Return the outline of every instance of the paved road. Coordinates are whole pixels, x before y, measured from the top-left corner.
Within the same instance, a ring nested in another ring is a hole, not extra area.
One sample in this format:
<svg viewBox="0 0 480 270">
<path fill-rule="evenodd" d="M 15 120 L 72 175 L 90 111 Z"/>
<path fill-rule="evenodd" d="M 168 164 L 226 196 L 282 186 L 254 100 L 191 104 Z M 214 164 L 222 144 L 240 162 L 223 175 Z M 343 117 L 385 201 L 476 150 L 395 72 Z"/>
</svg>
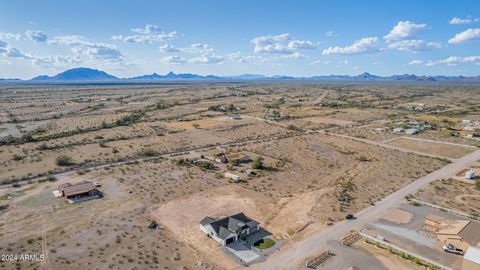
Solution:
<svg viewBox="0 0 480 270">
<path fill-rule="evenodd" d="M 286 247 L 281 250 L 274 253 L 264 262 L 257 264 L 251 265 L 249 269 L 274 269 L 279 270 L 284 269 L 288 270 L 293 269 L 304 269 L 305 258 L 317 255 L 326 248 L 328 241 L 342 238 L 345 234 L 352 230 L 360 229 L 369 223 L 375 222 L 379 217 L 390 210 L 397 208 L 403 202 L 406 195 L 414 193 L 419 189 L 440 178 L 449 176 L 464 168 L 469 164 L 480 159 L 480 150 L 477 150 L 421 178 L 411 183 L 397 191 L 389 195 L 382 200 L 377 202 L 375 206 L 371 206 L 362 210 L 356 214 L 357 219 L 350 221 L 345 220 L 337 223 L 330 227 L 301 241 Z"/>
</svg>

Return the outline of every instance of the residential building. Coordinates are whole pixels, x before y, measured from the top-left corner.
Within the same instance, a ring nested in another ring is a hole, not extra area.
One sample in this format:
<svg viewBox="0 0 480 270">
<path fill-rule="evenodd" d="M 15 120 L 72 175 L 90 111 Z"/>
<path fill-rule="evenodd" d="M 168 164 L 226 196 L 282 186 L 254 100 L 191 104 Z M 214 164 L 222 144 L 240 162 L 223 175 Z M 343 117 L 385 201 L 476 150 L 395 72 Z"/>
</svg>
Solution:
<svg viewBox="0 0 480 270">
<path fill-rule="evenodd" d="M 225 217 L 217 220 L 210 217 L 206 217 L 200 221 L 200 228 L 205 234 L 218 242 L 224 246 L 240 240 L 245 241 L 248 236 L 256 232 L 260 229 L 258 222 L 248 217 L 244 213 L 239 213 L 234 215 Z"/>
<path fill-rule="evenodd" d="M 465 178 L 468 179 L 474 179 L 476 178 L 476 174 L 474 170 L 471 169 L 469 170 L 465 173 Z"/>
<path fill-rule="evenodd" d="M 434 215 L 428 215 L 425 220 L 425 227 L 433 232 L 436 236 L 438 241 L 439 241 L 446 245 L 451 244 L 457 248 L 465 250 L 471 246 L 476 246 L 480 241 L 480 223 L 472 221 L 466 220 L 454 220 Z"/>
<path fill-rule="evenodd" d="M 80 199 L 84 199 L 90 197 L 97 197 L 101 194 L 100 193 L 94 183 L 86 181 L 82 181 L 74 184 L 70 183 L 66 183 L 62 184 L 58 187 L 58 191 L 62 194 L 61 195 L 67 198 L 67 200 L 72 201 Z"/>
<path fill-rule="evenodd" d="M 394 128 L 393 131 L 395 133 L 404 133 L 405 131 L 405 129 L 403 128 Z"/>
<path fill-rule="evenodd" d="M 413 135 L 418 133 L 419 131 L 419 130 L 415 128 L 410 128 L 412 129 L 406 129 L 404 130 L 405 134 L 409 135 Z"/>
<path fill-rule="evenodd" d="M 476 270 L 480 269 L 480 248 L 478 247 L 469 247 L 464 255 L 462 266 L 462 270 Z"/>
</svg>

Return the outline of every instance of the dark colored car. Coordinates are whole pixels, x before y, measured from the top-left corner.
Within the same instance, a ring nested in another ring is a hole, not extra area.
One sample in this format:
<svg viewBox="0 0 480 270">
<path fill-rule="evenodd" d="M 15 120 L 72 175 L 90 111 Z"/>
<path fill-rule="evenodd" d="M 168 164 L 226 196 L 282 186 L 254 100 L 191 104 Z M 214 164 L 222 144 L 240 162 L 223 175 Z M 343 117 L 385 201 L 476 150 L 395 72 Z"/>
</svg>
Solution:
<svg viewBox="0 0 480 270">
<path fill-rule="evenodd" d="M 352 214 L 347 214 L 345 218 L 348 220 L 350 220 L 354 219 L 354 215 Z"/>
</svg>

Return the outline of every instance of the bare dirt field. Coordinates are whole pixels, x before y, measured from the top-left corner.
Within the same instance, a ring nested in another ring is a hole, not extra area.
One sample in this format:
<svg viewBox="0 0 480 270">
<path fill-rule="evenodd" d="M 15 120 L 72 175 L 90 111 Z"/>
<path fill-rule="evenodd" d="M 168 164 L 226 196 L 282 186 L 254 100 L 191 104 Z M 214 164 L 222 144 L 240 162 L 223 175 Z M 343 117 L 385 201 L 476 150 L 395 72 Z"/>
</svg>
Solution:
<svg viewBox="0 0 480 270">
<path fill-rule="evenodd" d="M 437 142 L 407 138 L 400 138 L 400 139 L 388 142 L 388 144 L 399 147 L 412 150 L 423 152 L 440 156 L 442 157 L 459 158 L 465 155 L 474 151 L 475 147 L 448 144 Z"/>
</svg>

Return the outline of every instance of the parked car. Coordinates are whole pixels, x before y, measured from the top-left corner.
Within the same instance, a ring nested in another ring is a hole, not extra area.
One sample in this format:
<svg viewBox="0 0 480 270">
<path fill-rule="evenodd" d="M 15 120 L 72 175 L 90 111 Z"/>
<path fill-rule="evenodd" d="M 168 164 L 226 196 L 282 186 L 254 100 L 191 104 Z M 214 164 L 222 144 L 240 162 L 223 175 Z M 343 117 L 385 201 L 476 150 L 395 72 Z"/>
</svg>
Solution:
<svg viewBox="0 0 480 270">
<path fill-rule="evenodd" d="M 101 187 L 102 186 L 99 182 L 95 182 L 92 184 L 96 187 Z"/>
<path fill-rule="evenodd" d="M 355 218 L 353 214 L 347 214 L 345 218 L 348 220 L 351 220 Z"/>
<path fill-rule="evenodd" d="M 463 255 L 463 250 L 456 248 L 452 245 L 450 244 L 446 245 L 448 246 L 443 246 L 443 250 L 446 252 L 455 254 L 459 255 Z"/>
</svg>

